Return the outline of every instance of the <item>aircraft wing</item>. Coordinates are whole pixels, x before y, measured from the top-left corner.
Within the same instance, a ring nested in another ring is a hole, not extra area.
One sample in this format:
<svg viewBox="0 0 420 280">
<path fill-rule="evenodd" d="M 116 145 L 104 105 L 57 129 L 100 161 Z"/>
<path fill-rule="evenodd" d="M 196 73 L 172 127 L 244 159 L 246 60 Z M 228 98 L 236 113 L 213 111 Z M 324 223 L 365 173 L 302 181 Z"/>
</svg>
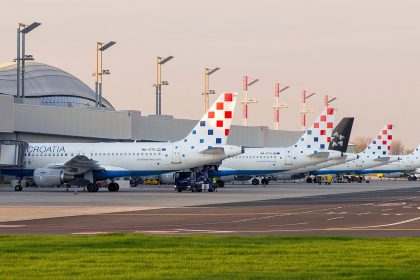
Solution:
<svg viewBox="0 0 420 280">
<path fill-rule="evenodd" d="M 49 168 L 59 169 L 63 169 L 67 172 L 69 173 L 76 174 L 83 173 L 89 170 L 98 170 L 103 169 L 98 163 L 98 161 L 91 159 L 84 155 L 77 155 L 65 163 L 58 163 L 46 166 Z"/>
</svg>

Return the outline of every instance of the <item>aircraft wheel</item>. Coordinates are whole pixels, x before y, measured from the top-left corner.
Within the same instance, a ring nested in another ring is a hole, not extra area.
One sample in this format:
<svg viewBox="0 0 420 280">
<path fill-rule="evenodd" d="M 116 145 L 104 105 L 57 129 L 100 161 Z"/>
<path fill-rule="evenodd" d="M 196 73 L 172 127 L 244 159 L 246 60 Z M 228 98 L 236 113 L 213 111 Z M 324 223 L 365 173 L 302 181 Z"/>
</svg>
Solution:
<svg viewBox="0 0 420 280">
<path fill-rule="evenodd" d="M 255 178 L 254 179 L 253 178 L 251 182 L 252 184 L 253 185 L 258 185 L 259 184 L 259 180 Z"/>
<path fill-rule="evenodd" d="M 15 187 L 15 191 L 22 191 L 22 186 L 20 185 L 16 185 Z"/>
<path fill-rule="evenodd" d="M 224 187 L 225 186 L 225 182 L 222 180 L 218 180 L 217 185 L 218 183 L 218 187 Z"/>
<path fill-rule="evenodd" d="M 269 184 L 269 180 L 267 179 L 262 179 L 261 182 L 263 185 L 268 185 Z"/>
<path fill-rule="evenodd" d="M 90 192 L 96 192 L 100 189 L 99 188 L 96 184 L 93 183 L 89 183 L 87 186 L 87 191 Z"/>
<path fill-rule="evenodd" d="M 118 184 L 114 183 L 110 183 L 109 185 L 108 183 L 108 191 L 111 192 L 116 192 L 119 188 Z"/>
</svg>

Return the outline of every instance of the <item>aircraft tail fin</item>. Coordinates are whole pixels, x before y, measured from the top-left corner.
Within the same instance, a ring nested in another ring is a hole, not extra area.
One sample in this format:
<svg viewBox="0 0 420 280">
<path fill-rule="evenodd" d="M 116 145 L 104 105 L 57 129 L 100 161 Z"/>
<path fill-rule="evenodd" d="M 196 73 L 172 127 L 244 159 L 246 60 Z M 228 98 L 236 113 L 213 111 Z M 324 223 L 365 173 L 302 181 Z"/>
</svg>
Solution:
<svg viewBox="0 0 420 280">
<path fill-rule="evenodd" d="M 196 146 L 210 148 L 215 145 L 225 145 L 227 141 L 235 108 L 237 102 L 238 94 L 236 93 L 223 93 L 218 98 L 193 129 L 186 138 L 182 140 L 186 145 L 190 145 L 192 150 Z"/>
<path fill-rule="evenodd" d="M 354 120 L 354 118 L 343 118 L 333 130 L 332 133 L 331 137 L 331 141 L 329 144 L 329 150 L 335 150 L 344 153 L 347 151 L 348 144 L 350 137 L 353 124 Z"/>
<path fill-rule="evenodd" d="M 334 108 L 326 108 L 322 113 L 312 125 L 311 127 L 306 130 L 304 134 L 300 137 L 298 141 L 294 146 L 294 147 L 299 149 L 301 153 L 305 152 L 313 152 L 315 153 L 320 152 L 327 151 L 329 143 L 331 142 L 331 135 L 334 124 L 335 114 Z"/>
<path fill-rule="evenodd" d="M 411 155 L 414 156 L 420 156 L 420 145 L 417 145 L 413 151 L 412 151 Z"/>
<path fill-rule="evenodd" d="M 386 157 L 390 154 L 389 153 L 393 139 L 393 133 L 394 125 L 392 124 L 388 124 L 384 126 L 384 127 L 378 134 L 371 142 L 363 152 L 363 154 L 367 155 L 369 159 L 369 157 L 375 158 Z"/>
</svg>

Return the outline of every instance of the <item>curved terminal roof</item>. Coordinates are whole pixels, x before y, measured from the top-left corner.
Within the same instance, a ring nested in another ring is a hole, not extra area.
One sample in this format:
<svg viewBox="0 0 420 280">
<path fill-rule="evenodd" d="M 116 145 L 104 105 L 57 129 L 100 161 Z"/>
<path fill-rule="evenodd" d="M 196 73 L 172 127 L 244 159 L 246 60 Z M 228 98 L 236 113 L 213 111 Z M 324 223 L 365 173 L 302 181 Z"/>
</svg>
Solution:
<svg viewBox="0 0 420 280">
<path fill-rule="evenodd" d="M 96 99 L 94 91 L 79 79 L 72 75 L 58 68 L 45 64 L 37 62 L 25 62 L 25 97 L 29 98 L 58 97 L 66 97 L 77 98 L 92 101 L 94 105 Z M 15 95 L 16 97 L 16 76 L 16 63 L 14 62 L 0 64 L 0 94 Z M 103 106 L 110 108 L 114 108 L 107 100 L 103 99 Z"/>
</svg>

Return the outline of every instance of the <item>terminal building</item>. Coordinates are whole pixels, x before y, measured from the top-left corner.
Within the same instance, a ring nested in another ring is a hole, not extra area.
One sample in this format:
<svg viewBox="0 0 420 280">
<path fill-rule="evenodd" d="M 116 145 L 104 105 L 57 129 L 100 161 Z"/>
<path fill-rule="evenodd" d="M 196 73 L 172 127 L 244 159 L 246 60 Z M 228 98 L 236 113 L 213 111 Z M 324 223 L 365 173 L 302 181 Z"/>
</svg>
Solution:
<svg viewBox="0 0 420 280">
<path fill-rule="evenodd" d="M 178 119 L 171 116 L 143 116 L 140 111 L 128 110 L 116 110 L 107 100 L 103 99 L 102 107 L 96 107 L 96 93 L 78 78 L 63 70 L 46 64 L 35 62 L 27 62 L 25 72 L 24 97 L 17 97 L 17 84 L 16 63 L 10 63 L 0 64 L 0 140 L 22 140 L 28 142 L 74 142 L 139 141 L 177 141 L 186 136 L 199 120 Z M 297 131 L 270 130 L 267 126 L 232 126 L 228 144 L 250 147 L 281 147 L 293 145 L 303 132 Z"/>
</svg>

